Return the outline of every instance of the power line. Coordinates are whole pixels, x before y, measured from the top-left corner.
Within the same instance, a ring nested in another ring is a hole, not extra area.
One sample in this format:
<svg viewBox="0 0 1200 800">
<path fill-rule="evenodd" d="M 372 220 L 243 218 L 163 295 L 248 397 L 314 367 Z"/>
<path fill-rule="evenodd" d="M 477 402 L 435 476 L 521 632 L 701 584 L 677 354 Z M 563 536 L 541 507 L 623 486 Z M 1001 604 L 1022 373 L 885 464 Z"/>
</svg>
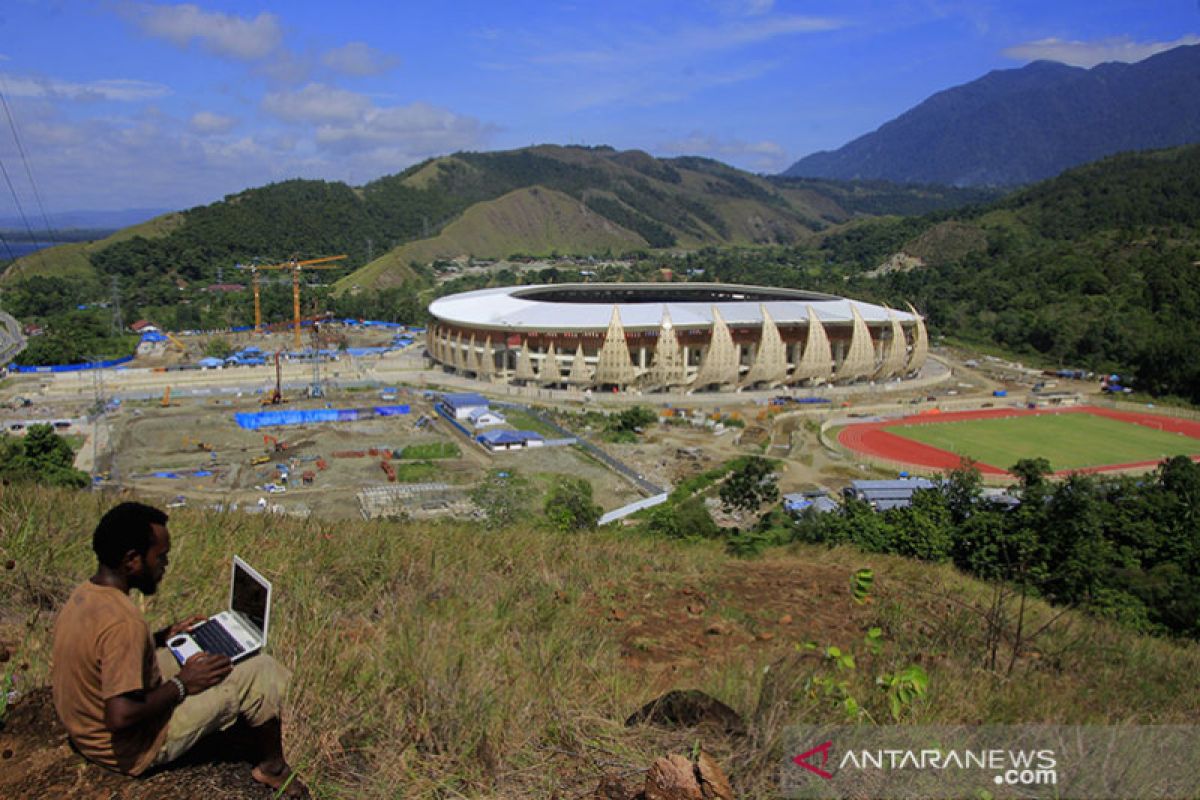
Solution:
<svg viewBox="0 0 1200 800">
<path fill-rule="evenodd" d="M 15 261 L 16 257 L 6 238 L 0 232 L 0 244 L 3 244 L 5 250 L 8 254 L 8 259 L 11 261 Z"/>
<path fill-rule="evenodd" d="M 23 146 L 13 114 L 5 96 L 3 79 L 0 75 L 0 103 L 3 107 L 8 120 L 11 132 L 24 166 L 27 176 L 44 223 L 51 244 L 57 243 L 57 235 L 50 223 L 46 212 Z"/>
<path fill-rule="evenodd" d="M 4 165 L 2 160 L 0 160 L 0 174 L 2 174 L 12 196 L 17 209 L 32 244 L 36 245 L 37 240 L 26 216 L 8 172 Z M 41 251 L 37 250 L 36 255 L 44 270 L 45 265 L 41 255 Z"/>
</svg>

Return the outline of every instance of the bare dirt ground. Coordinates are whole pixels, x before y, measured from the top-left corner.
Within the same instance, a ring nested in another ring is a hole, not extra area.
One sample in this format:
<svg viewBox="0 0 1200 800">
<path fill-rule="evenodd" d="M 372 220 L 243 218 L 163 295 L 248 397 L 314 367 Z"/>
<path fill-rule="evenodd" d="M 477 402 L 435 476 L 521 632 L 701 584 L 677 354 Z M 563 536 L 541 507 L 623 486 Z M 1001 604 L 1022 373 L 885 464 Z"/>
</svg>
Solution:
<svg viewBox="0 0 1200 800">
<path fill-rule="evenodd" d="M 193 800 L 201 797 L 216 800 L 239 798 L 270 798 L 272 793 L 252 780 L 249 766 L 217 762 L 194 763 L 139 779 L 132 779 L 86 763 L 73 749 L 54 712 L 50 689 L 43 687 L 25 695 L 6 717 L 0 729 L 0 755 L 3 759 L 0 771 L 0 797 L 27 800 L 58 800 L 69 797 L 84 800 Z"/>
<path fill-rule="evenodd" d="M 674 687 L 704 667 L 730 659 L 738 660 L 783 657 L 799 642 L 846 643 L 860 639 L 872 612 L 867 609 L 847 610 L 848 572 L 842 565 L 801 565 L 793 560 L 731 561 L 716 575 L 664 581 L 652 586 L 641 583 L 615 587 L 589 598 L 596 616 L 619 631 L 623 656 L 629 668 L 650 673 L 662 691 Z"/>
<path fill-rule="evenodd" d="M 394 402 L 411 406 L 408 414 L 359 420 L 247 430 L 236 425 L 234 413 L 264 411 L 254 396 L 213 400 L 194 398 L 180 400 L 178 406 L 163 408 L 156 402 L 128 405 L 110 421 L 112 450 L 102 465 L 112 479 L 149 497 L 169 500 L 182 496 L 189 503 L 256 505 L 261 497 L 284 513 L 312 514 L 325 518 L 352 518 L 360 515 L 356 492 L 367 487 L 392 485 L 381 467 L 381 456 L 369 456 L 369 449 L 397 451 L 411 445 L 450 443 L 459 447 L 459 458 L 437 459 L 405 476 L 402 461 L 391 462 L 401 471 L 400 482 L 443 482 L 469 490 L 491 469 L 517 471 L 531 476 L 563 474 L 582 476 L 592 484 L 596 499 L 605 508 L 618 507 L 641 496 L 627 481 L 572 448 L 554 448 L 493 454 L 486 452 L 435 415 L 430 401 L 415 391 L 402 390 Z M 286 404 L 283 408 L 369 408 L 382 403 L 375 392 L 334 392 L 322 400 L 303 400 Z M 286 492 L 271 494 L 263 486 L 283 484 L 278 466 L 285 465 L 290 476 Z M 278 450 L 265 436 L 275 437 L 286 449 Z M 312 484 L 303 484 L 303 473 L 312 472 Z M 418 427 L 421 417 L 434 421 Z"/>
</svg>

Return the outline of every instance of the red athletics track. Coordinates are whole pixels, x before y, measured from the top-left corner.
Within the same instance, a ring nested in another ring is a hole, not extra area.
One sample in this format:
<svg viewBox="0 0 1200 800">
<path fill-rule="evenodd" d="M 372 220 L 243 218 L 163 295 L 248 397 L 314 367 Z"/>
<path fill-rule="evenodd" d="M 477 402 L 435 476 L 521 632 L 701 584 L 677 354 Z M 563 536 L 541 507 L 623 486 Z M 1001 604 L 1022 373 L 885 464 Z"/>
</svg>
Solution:
<svg viewBox="0 0 1200 800">
<path fill-rule="evenodd" d="M 889 427 L 910 424 L 914 422 L 935 423 L 1046 414 L 1077 413 L 1091 414 L 1200 439 L 1200 422 L 1156 415 L 1117 411 L 1088 406 L 1066 408 L 1044 409 L 988 409 L 971 411 L 921 414 L 887 421 L 848 425 L 838 435 L 839 444 L 851 450 L 887 460 L 944 471 L 957 468 L 963 459 L 960 455 L 935 447 L 910 440 L 885 430 Z M 1099 472 L 1154 467 L 1159 461 L 1149 461 L 1091 467 L 1075 470 L 1071 472 Z M 975 463 L 983 475 L 1008 475 L 1007 471 L 989 464 Z"/>
</svg>

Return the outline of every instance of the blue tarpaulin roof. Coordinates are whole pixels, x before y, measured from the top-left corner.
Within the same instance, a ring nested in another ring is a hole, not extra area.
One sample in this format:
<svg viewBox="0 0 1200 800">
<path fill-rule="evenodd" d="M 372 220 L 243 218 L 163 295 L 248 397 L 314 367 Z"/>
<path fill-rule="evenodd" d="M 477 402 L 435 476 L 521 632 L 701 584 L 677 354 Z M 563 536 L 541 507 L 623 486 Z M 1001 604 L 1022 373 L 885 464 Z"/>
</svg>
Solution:
<svg viewBox="0 0 1200 800">
<path fill-rule="evenodd" d="M 491 444 L 499 444 L 522 443 L 529 441 L 537 441 L 545 439 L 542 435 L 532 431 L 506 430 L 493 430 L 481 434 L 476 437 L 478 441 Z"/>
<path fill-rule="evenodd" d="M 450 408 L 455 409 L 477 406 L 487 407 L 489 402 L 486 398 L 479 394 L 475 393 L 450 393 L 442 395 L 443 402 Z"/>
<path fill-rule="evenodd" d="M 141 341 L 146 342 L 158 342 L 167 341 L 167 337 L 161 333 L 151 331 L 144 333 L 141 337 Z"/>
<path fill-rule="evenodd" d="M 387 417 L 387 416 L 402 415 L 410 413 L 410 406 L 406 404 L 401 405 L 377 406 L 374 409 L 376 416 Z"/>
</svg>

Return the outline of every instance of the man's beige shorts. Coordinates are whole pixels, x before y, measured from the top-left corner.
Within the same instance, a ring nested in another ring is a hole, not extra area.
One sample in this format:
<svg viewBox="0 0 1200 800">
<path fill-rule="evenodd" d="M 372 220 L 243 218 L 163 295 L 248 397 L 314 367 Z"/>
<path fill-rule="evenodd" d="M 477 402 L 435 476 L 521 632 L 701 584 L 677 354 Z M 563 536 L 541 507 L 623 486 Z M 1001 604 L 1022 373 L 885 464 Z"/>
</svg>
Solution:
<svg viewBox="0 0 1200 800">
<path fill-rule="evenodd" d="M 291 676 L 290 672 L 269 655 L 259 654 L 237 664 L 222 682 L 198 694 L 189 696 L 174 709 L 167 726 L 166 738 L 152 765 L 160 766 L 177 759 L 210 734 L 230 728 L 240 719 L 252 727 L 257 727 L 279 716 L 284 695 Z M 168 649 L 160 648 L 155 653 L 164 680 L 168 680 L 180 671 L 179 665 Z"/>
</svg>

